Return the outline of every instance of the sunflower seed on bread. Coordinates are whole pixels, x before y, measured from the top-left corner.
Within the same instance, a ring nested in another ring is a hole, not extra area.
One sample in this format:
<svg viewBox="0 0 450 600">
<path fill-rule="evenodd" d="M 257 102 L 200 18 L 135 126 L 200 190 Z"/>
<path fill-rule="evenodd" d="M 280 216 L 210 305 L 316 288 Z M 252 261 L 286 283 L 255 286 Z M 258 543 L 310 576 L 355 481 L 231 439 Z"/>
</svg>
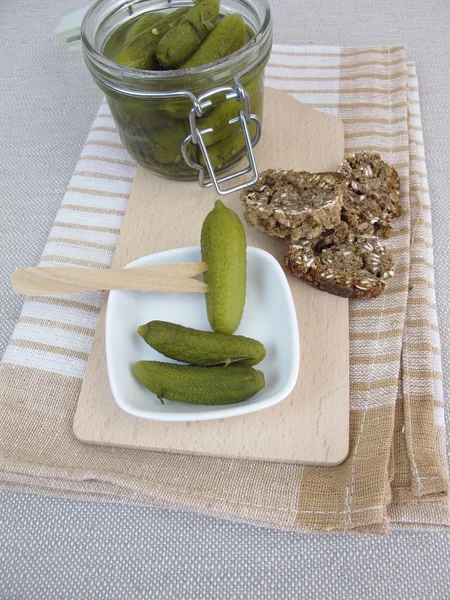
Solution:
<svg viewBox="0 0 450 600">
<path fill-rule="evenodd" d="M 293 241 L 303 238 L 311 239 L 317 237 L 324 231 L 340 224 L 345 186 L 344 178 L 340 174 L 328 172 L 313 174 L 306 172 L 301 172 L 270 169 L 262 173 L 257 183 L 244 190 L 241 194 L 241 199 L 245 206 L 244 217 L 248 225 L 252 226 L 263 232 L 283 238 L 288 237 Z"/>
<path fill-rule="evenodd" d="M 369 235 L 373 234 L 388 238 L 392 230 L 392 220 L 401 214 L 400 197 L 400 179 L 395 169 L 382 160 L 379 154 L 362 151 L 346 155 L 337 171 L 346 179 L 346 188 L 343 199 L 342 218 L 355 233 Z"/>
<path fill-rule="evenodd" d="M 286 265 L 293 274 L 318 289 L 346 298 L 375 298 L 384 290 L 388 281 L 393 275 L 394 262 L 392 253 L 381 244 L 376 236 L 361 236 L 350 233 L 343 239 L 332 240 L 323 238 L 318 240 L 300 240 L 289 245 L 285 260 Z M 330 243 L 324 244 L 324 240 Z"/>
</svg>

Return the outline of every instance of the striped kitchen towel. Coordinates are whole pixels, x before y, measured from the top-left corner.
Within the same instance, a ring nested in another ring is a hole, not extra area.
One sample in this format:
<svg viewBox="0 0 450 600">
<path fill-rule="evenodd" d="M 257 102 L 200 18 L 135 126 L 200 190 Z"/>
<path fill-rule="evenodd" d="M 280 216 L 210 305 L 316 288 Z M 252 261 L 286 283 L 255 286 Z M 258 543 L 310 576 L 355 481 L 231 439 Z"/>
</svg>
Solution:
<svg viewBox="0 0 450 600">
<path fill-rule="evenodd" d="M 403 215 L 397 220 L 388 244 L 396 255 L 396 275 L 385 293 L 375 300 L 350 301 L 350 346 L 351 372 L 350 455 L 341 465 L 327 468 L 179 455 L 86 445 L 79 442 L 72 433 L 73 416 L 100 307 L 101 293 L 27 298 L 0 368 L 0 487 L 98 501 L 131 502 L 177 508 L 282 529 L 298 531 L 386 533 L 390 527 L 437 527 L 450 524 L 441 361 L 434 286 L 431 211 L 425 164 L 417 81 L 414 64 L 406 61 L 403 47 L 346 48 L 274 46 L 266 74 L 266 86 L 284 90 L 298 100 L 344 119 L 347 151 L 363 149 L 377 151 L 400 172 Z M 110 266 L 136 167 L 123 147 L 106 103 L 102 103 L 44 249 L 40 265 Z"/>
</svg>

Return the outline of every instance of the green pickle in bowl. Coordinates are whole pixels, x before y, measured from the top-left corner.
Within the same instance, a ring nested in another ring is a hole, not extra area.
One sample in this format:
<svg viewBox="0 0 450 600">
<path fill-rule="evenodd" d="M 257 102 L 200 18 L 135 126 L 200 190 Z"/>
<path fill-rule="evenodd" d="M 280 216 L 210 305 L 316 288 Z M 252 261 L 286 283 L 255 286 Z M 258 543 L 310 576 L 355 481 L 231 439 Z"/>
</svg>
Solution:
<svg viewBox="0 0 450 600">
<path fill-rule="evenodd" d="M 206 367 L 174 364 L 156 361 L 139 361 L 133 365 L 133 373 L 140 382 L 164 403 L 164 399 L 192 404 L 215 405 L 233 404 L 244 401 L 261 391 L 266 386 L 263 372 L 242 364 L 232 364 L 225 368 L 221 366 Z"/>
<path fill-rule="evenodd" d="M 169 9 L 154 11 L 149 2 L 147 11 L 135 16 L 117 19 L 99 45 L 99 54 L 114 62 L 116 67 L 109 69 L 86 49 L 86 33 L 82 32 L 86 60 L 95 79 L 105 94 L 123 144 L 138 163 L 159 175 L 174 179 L 196 179 L 199 173 L 186 163 L 181 150 L 183 142 L 190 133 L 189 113 L 194 105 L 187 96 L 144 96 L 147 92 L 160 94 L 186 91 L 198 96 L 217 87 L 235 86 L 234 77 L 242 70 L 246 71 L 239 81 L 250 97 L 250 109 L 261 121 L 263 116 L 264 70 L 270 52 L 271 40 L 270 12 L 265 0 L 255 0 L 261 3 L 260 14 L 252 15 L 248 10 L 254 0 L 240 0 L 232 5 L 226 0 L 195 0 L 191 6 L 168 4 Z M 244 108 L 244 104 L 235 99 L 225 99 L 223 93 L 211 96 L 211 105 L 204 109 L 203 117 L 196 117 L 197 128 L 201 131 L 209 129 L 202 139 L 210 152 L 211 163 L 216 172 L 226 171 L 245 155 L 245 143 L 240 122 L 229 124 Z M 192 162 L 205 165 L 200 146 L 191 142 L 187 146 L 187 153 Z M 265 35 L 258 46 L 256 36 L 264 28 Z M 256 132 L 255 122 L 250 122 L 249 128 L 252 138 Z M 116 69 L 119 64 L 123 71 Z"/>
<path fill-rule="evenodd" d="M 250 366 L 256 365 L 266 357 L 266 351 L 264 345 L 258 341 L 244 336 L 225 334 L 194 329 L 170 322 L 154 320 L 140 326 L 136 331 L 147 344 L 168 358 L 193 365 L 208 366 L 228 365 L 236 362 Z"/>
</svg>

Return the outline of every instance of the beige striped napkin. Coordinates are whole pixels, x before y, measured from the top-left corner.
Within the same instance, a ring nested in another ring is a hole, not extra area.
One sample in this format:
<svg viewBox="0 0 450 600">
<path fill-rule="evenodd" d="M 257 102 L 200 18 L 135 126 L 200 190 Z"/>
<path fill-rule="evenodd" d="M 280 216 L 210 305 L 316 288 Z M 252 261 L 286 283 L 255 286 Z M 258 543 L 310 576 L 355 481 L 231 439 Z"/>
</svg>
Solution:
<svg viewBox="0 0 450 600">
<path fill-rule="evenodd" d="M 351 372 L 350 455 L 341 466 L 327 468 L 187 456 L 85 445 L 77 441 L 72 434 L 72 421 L 102 297 L 97 293 L 27 299 L 0 368 L 0 486 L 6 488 L 99 501 L 135 502 L 183 509 L 288 530 L 386 533 L 389 527 L 437 527 L 450 524 L 440 348 L 434 291 L 431 216 L 424 156 L 415 64 L 406 62 L 403 47 L 369 48 L 359 49 L 275 46 L 267 70 L 267 85 L 285 90 L 297 99 L 344 118 L 348 151 L 364 148 L 378 151 L 401 175 L 403 212 L 388 243 L 396 255 L 396 274 L 387 291 L 379 299 L 350 302 Z M 106 103 L 100 108 L 43 253 L 41 265 L 109 266 L 113 255 L 136 166 L 121 145 Z"/>
</svg>

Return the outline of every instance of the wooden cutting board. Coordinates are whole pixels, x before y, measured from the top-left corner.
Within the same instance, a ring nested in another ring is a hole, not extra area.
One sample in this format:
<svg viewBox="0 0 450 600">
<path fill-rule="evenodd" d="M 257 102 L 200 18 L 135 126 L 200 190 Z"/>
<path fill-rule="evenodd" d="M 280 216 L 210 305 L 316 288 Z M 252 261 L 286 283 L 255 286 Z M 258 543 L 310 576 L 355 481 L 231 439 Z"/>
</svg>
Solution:
<svg viewBox="0 0 450 600">
<path fill-rule="evenodd" d="M 162 451 L 322 465 L 334 465 L 343 461 L 348 453 L 349 427 L 349 344 L 348 301 L 316 290 L 288 275 L 296 306 L 301 344 L 301 361 L 298 382 L 292 394 L 276 406 L 253 414 L 221 420 L 184 423 L 166 423 L 140 419 L 121 411 L 115 403 L 109 388 L 104 348 L 106 296 L 103 303 L 74 420 L 74 433 L 82 442 Z M 176 182 L 157 177 L 138 167 L 112 266 L 119 267 L 141 256 L 173 248 L 199 244 L 201 224 L 218 196 L 213 190 L 201 190 L 196 182 Z M 270 167 L 314 171 L 335 170 L 345 151 L 343 125 L 339 118 L 324 114 L 298 102 L 283 92 L 266 89 L 263 136 L 255 151 L 260 171 Z M 246 227 L 248 245 L 260 247 L 270 252 L 282 262 L 285 245 L 283 241 Z M 238 193 L 224 198 L 225 203 L 242 215 Z"/>
</svg>

